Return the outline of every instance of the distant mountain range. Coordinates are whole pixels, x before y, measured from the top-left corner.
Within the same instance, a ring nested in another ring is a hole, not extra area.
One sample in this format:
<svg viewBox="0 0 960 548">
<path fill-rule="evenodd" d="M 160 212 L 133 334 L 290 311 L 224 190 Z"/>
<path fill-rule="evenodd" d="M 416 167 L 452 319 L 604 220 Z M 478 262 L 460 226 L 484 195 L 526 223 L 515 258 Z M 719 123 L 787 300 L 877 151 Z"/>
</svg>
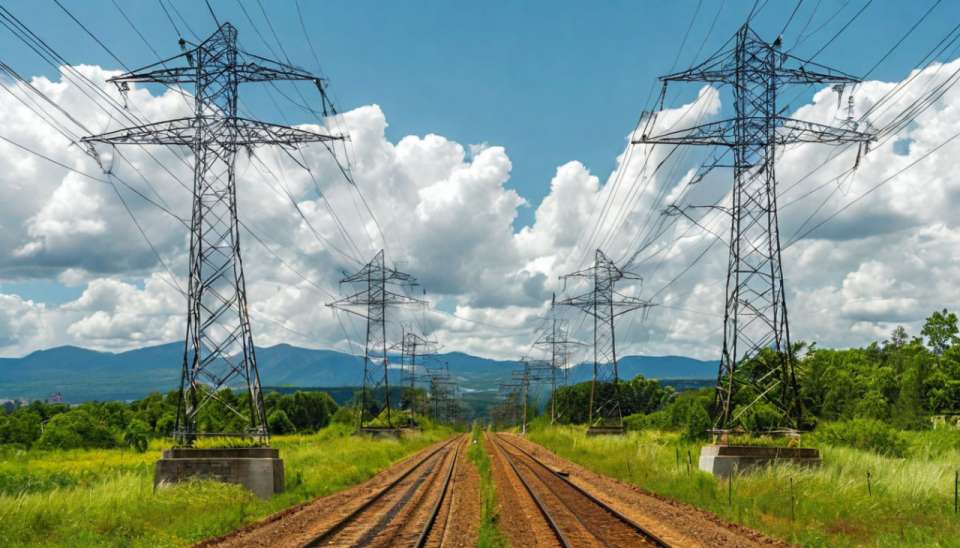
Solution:
<svg viewBox="0 0 960 548">
<path fill-rule="evenodd" d="M 96 351 L 72 346 L 65 346 L 34 352 L 22 358 L 0 358 L 0 399 L 11 398 L 43 399 L 56 392 L 61 392 L 65 400 L 72 403 L 90 400 L 127 400 L 140 398 L 151 392 L 178 388 L 183 350 L 182 342 L 161 345 L 117 353 Z M 337 351 L 310 349 L 281 344 L 256 350 L 262 385 L 278 387 L 356 387 L 360 381 L 362 361 L 358 357 Z M 494 360 L 457 352 L 427 356 L 419 373 L 446 365 L 466 394 L 496 392 L 500 383 L 510 382 L 511 371 L 523 369 L 519 361 Z M 717 362 L 674 356 L 627 356 L 620 359 L 621 378 L 629 379 L 638 374 L 657 379 L 710 379 L 716 375 Z M 580 364 L 568 371 L 570 383 L 590 380 L 592 372 L 592 364 Z M 400 377 L 399 369 L 391 369 L 391 382 L 397 382 Z"/>
</svg>

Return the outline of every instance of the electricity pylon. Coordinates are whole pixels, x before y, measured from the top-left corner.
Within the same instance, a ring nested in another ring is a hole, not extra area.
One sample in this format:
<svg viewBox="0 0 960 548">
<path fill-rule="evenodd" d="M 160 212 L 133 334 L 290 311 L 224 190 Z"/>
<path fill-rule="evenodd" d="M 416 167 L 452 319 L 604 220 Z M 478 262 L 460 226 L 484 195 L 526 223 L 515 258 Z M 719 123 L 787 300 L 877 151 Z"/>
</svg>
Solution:
<svg viewBox="0 0 960 548">
<path fill-rule="evenodd" d="M 404 331 L 402 335 L 402 339 L 398 346 L 401 348 L 401 365 L 403 369 L 402 383 L 412 389 L 416 388 L 417 378 L 416 370 L 417 364 L 417 358 L 427 356 L 436 352 L 438 345 L 437 341 L 430 340 L 412 331 Z"/>
<path fill-rule="evenodd" d="M 438 422 L 447 421 L 454 421 L 458 412 L 458 406 L 459 388 L 457 384 L 450 376 L 448 365 L 444 364 L 443 368 L 433 369 L 428 372 L 430 391 L 430 398 L 434 408 L 434 420 Z"/>
<path fill-rule="evenodd" d="M 641 280 L 640 276 L 620 268 L 597 248 L 593 266 L 564 276 L 564 280 L 575 277 L 585 278 L 591 281 L 593 286 L 589 292 L 559 301 L 559 305 L 576 307 L 594 318 L 594 362 L 588 418 L 590 427 L 623 428 L 615 331 L 615 321 L 617 317 L 635 310 L 649 308 L 652 304 L 638 298 L 621 295 L 615 291 L 616 282 L 623 280 Z"/>
<path fill-rule="evenodd" d="M 371 261 L 354 274 L 345 276 L 339 283 L 360 284 L 366 286 L 356 293 L 326 305 L 359 315 L 367 320 L 359 427 L 364 429 L 368 397 L 377 398 L 376 392 L 383 389 L 384 407 L 377 406 L 378 412 L 386 409 L 386 427 L 393 427 L 390 411 L 390 399 L 388 375 L 389 365 L 387 350 L 386 318 L 388 306 L 411 304 L 422 304 L 423 301 L 390 290 L 388 286 L 392 285 L 415 286 L 417 281 L 410 275 L 385 266 L 384 250 L 380 250 Z M 365 312 L 356 312 L 355 307 L 365 308 Z"/>
<path fill-rule="evenodd" d="M 401 364 L 402 374 L 401 383 L 409 388 L 411 392 L 408 403 L 412 421 L 417 412 L 415 391 L 417 384 L 417 358 L 429 355 L 435 352 L 438 346 L 437 342 L 423 337 L 412 331 L 403 331 L 400 343 L 395 344 L 393 348 L 399 347 L 401 351 Z"/>
<path fill-rule="evenodd" d="M 715 429 L 730 429 L 740 414 L 760 399 L 766 398 L 779 407 L 786 420 L 799 428 L 802 416 L 791 345 L 782 267 L 775 170 L 777 147 L 793 143 L 859 144 L 864 149 L 873 138 L 870 133 L 859 131 L 853 126 L 841 128 L 781 116 L 777 102 L 778 92 L 787 84 L 833 84 L 840 87 L 859 83 L 858 78 L 781 51 L 781 39 L 767 44 L 746 24 L 739 29 L 733 48 L 720 51 L 692 69 L 660 77 L 664 87 L 661 105 L 668 82 L 705 82 L 732 85 L 736 114 L 734 118 L 650 136 L 644 135 L 633 143 L 716 145 L 732 148 L 735 155 L 731 215 L 731 232 L 726 284 L 723 345 L 714 408 Z M 737 367 L 764 348 L 774 350 L 778 364 L 756 379 L 738 379 Z M 743 385 L 751 386 L 758 396 L 734 414 L 734 398 Z M 779 399 L 770 397 L 778 389 Z"/>
<path fill-rule="evenodd" d="M 234 161 L 239 149 L 262 145 L 291 146 L 302 143 L 337 140 L 343 138 L 237 117 L 238 89 L 239 83 L 295 80 L 315 82 L 323 95 L 323 80 L 295 67 L 244 52 L 237 47 L 237 29 L 227 22 L 198 46 L 182 40 L 183 54 L 109 79 L 125 94 L 131 83 L 157 83 L 167 85 L 194 85 L 194 116 L 141 125 L 85 138 L 85 143 L 176 145 L 190 147 L 194 157 L 193 201 L 190 240 L 187 325 L 175 435 L 180 445 L 191 445 L 198 434 L 197 415 L 204 406 L 217 400 L 248 422 L 247 434 L 265 443 L 269 440 L 248 311 L 240 248 Z M 251 400 L 247 413 L 224 402 L 217 391 L 233 387 L 241 381 Z"/>
<path fill-rule="evenodd" d="M 563 372 L 565 376 L 569 361 L 570 347 L 583 345 L 578 341 L 568 339 L 568 326 L 567 321 L 558 317 L 556 305 L 556 294 L 552 298 L 551 308 L 550 329 L 533 344 L 539 347 L 548 349 L 550 356 L 549 365 L 550 363 L 549 379 L 551 386 L 551 424 L 555 423 L 557 418 L 556 403 L 556 393 L 558 385 L 558 372 Z"/>
</svg>

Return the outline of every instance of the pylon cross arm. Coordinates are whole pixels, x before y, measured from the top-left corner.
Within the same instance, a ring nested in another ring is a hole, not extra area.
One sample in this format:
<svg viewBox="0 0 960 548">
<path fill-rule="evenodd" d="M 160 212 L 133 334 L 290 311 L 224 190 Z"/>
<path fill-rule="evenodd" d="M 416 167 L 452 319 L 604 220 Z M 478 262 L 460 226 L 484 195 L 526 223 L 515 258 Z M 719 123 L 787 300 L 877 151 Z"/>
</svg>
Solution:
<svg viewBox="0 0 960 548">
<path fill-rule="evenodd" d="M 750 117 L 732 118 L 668 132 L 656 136 L 643 135 L 638 139 L 633 140 L 633 144 L 673 144 L 719 146 L 764 146 L 770 144 L 764 131 L 752 131 L 746 139 L 737 135 L 736 128 L 738 123 L 747 125 L 754 124 L 758 126 L 768 123 L 764 117 Z M 868 142 L 874 139 L 874 135 L 849 129 L 778 116 L 772 122 L 777 128 L 775 144 L 782 145 L 793 143 L 835 143 Z"/>
<path fill-rule="evenodd" d="M 311 81 L 320 82 L 320 79 L 313 75 L 293 68 L 274 68 L 255 63 L 245 63 L 236 65 L 236 72 L 240 82 L 263 82 L 283 80 L 294 81 Z"/>
<path fill-rule="evenodd" d="M 343 140 L 344 136 L 320 134 L 305 130 L 240 118 L 226 118 L 210 114 L 209 116 L 174 119 L 122 129 L 98 135 L 83 138 L 82 142 L 113 144 L 153 144 L 193 146 L 198 136 L 198 128 L 203 127 L 202 136 L 206 143 L 221 141 L 225 144 L 244 146 L 270 144 L 291 146 L 300 143 Z"/>
<path fill-rule="evenodd" d="M 777 117 L 778 133 L 777 144 L 800 143 L 835 143 L 868 142 L 875 139 L 875 135 L 846 128 L 830 126 L 813 122 L 804 121 L 785 117 Z"/>
</svg>

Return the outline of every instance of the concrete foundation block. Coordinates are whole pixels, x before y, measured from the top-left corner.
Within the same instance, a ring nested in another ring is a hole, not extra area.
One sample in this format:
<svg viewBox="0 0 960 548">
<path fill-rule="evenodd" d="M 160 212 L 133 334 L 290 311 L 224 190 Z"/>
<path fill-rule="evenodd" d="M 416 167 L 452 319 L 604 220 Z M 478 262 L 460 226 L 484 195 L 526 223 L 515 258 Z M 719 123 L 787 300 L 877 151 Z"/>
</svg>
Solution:
<svg viewBox="0 0 960 548">
<path fill-rule="evenodd" d="M 700 470 L 722 477 L 777 462 L 790 462 L 796 464 L 808 466 L 818 466 L 822 463 L 819 450 L 812 448 L 796 448 L 714 445 L 703 446 L 699 458 L 699 466 Z"/>
<path fill-rule="evenodd" d="M 395 427 L 362 427 L 357 430 L 356 434 L 378 438 L 400 438 L 403 434 L 403 429 Z"/>
<path fill-rule="evenodd" d="M 272 448 L 213 448 L 209 449 L 187 448 L 176 448 L 163 451 L 163 457 L 156 463 L 154 483 L 155 488 L 192 479 L 209 479 L 242 485 L 261 498 L 268 498 L 277 493 L 283 492 L 285 479 L 283 462 L 279 457 L 279 450 Z"/>
<path fill-rule="evenodd" d="M 589 428 L 586 433 L 587 436 L 612 435 L 625 435 L 625 428 L 622 426 L 594 426 Z"/>
</svg>

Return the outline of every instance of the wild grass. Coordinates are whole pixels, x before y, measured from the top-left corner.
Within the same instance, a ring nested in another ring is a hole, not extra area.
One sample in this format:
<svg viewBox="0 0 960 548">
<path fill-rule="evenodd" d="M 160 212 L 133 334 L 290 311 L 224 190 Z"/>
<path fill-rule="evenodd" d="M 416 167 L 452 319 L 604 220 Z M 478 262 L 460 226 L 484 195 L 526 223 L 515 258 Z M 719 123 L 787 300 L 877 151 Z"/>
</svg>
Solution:
<svg viewBox="0 0 960 548">
<path fill-rule="evenodd" d="M 435 429 L 400 439 L 374 439 L 351 436 L 348 428 L 336 424 L 311 435 L 275 436 L 272 445 L 279 448 L 286 467 L 286 492 L 262 501 L 241 487 L 209 481 L 191 482 L 153 491 L 153 465 L 163 447 L 163 443 L 153 442 L 145 454 L 116 450 L 31 451 L 0 451 L 0 537 L 4 546 L 185 546 L 211 536 L 220 535 L 289 506 L 331 493 L 364 480 L 398 460 L 450 434 L 449 430 Z"/>
<path fill-rule="evenodd" d="M 483 432 L 479 426 L 474 426 L 471 438 L 471 445 L 467 455 L 477 468 L 480 476 L 481 506 L 481 520 L 478 537 L 477 548 L 501 548 L 507 546 L 506 539 L 500 530 L 497 521 L 496 494 L 492 478 L 491 463 L 484 446 Z"/>
<path fill-rule="evenodd" d="M 844 447 L 820 446 L 824 465 L 813 469 L 781 464 L 738 475 L 729 482 L 697 470 L 700 445 L 681 441 L 677 434 L 647 431 L 631 433 L 622 437 L 586 437 L 583 427 L 541 427 L 529 434 L 530 439 L 590 469 L 638 485 L 646 489 L 709 510 L 730 521 L 737 522 L 782 539 L 806 546 L 960 546 L 960 515 L 953 513 L 954 475 L 960 468 L 960 451 L 931 433 L 909 433 L 910 457 L 896 458 Z"/>
</svg>

